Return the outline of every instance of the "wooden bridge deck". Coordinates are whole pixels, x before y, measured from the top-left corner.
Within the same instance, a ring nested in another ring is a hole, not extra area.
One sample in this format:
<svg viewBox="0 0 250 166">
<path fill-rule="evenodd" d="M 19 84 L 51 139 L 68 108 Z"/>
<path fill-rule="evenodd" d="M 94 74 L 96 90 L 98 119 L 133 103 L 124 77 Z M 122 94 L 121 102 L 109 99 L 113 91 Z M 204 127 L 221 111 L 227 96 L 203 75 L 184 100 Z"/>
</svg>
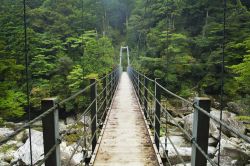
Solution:
<svg viewBox="0 0 250 166">
<path fill-rule="evenodd" d="M 96 151 L 96 155 L 93 162 L 93 166 L 117 166 L 121 165 L 138 166 L 155 166 L 159 165 L 155 152 L 142 112 L 140 108 L 130 80 L 127 73 L 123 72 L 119 85 L 114 97 L 112 106 L 109 112 L 107 122 L 103 130 L 103 135 L 101 136 L 100 143 Z"/>
</svg>

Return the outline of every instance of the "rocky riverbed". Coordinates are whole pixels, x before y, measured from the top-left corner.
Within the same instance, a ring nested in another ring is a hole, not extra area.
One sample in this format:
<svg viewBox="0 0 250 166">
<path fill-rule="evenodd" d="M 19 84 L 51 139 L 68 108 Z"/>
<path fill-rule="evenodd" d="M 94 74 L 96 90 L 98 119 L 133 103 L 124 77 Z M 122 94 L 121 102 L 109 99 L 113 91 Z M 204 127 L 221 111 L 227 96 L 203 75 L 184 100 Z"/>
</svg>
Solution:
<svg viewBox="0 0 250 166">
<path fill-rule="evenodd" d="M 17 135 L 14 139 L 9 141 L 5 144 L 0 147 L 0 166 L 7 166 L 11 165 L 16 166 L 21 166 L 30 165 L 30 140 L 28 136 L 28 128 Z M 71 128 L 70 132 L 65 136 L 60 145 L 60 149 L 61 159 L 62 165 L 67 165 L 70 158 L 76 146 L 76 142 L 81 136 L 83 129 L 83 121 L 79 123 L 72 128 L 72 126 L 74 122 L 74 118 L 67 118 L 67 126 L 63 120 L 59 122 L 60 133 L 62 134 L 69 130 L 67 129 Z M 42 160 L 44 156 L 43 141 L 43 135 L 41 126 L 42 124 L 41 122 L 37 122 L 32 128 L 31 133 L 32 151 L 32 155 L 33 163 L 37 163 L 38 161 Z M 0 138 L 4 137 L 13 132 L 17 127 L 21 125 L 21 123 L 17 124 L 11 122 L 7 122 L 5 127 L 0 128 Z M 70 161 L 70 165 L 79 165 L 83 158 L 83 150 L 81 146 L 79 146 L 76 152 Z M 85 125 L 88 126 L 88 124 Z"/>
<path fill-rule="evenodd" d="M 173 165 L 183 165 L 181 160 L 176 153 L 176 149 L 187 165 L 190 165 L 191 157 L 191 144 L 180 130 L 179 130 L 174 121 L 178 122 L 181 126 L 191 134 L 192 129 L 193 115 L 192 110 L 188 113 L 182 114 L 176 113 L 172 113 L 176 120 L 170 120 L 168 127 L 168 133 L 169 137 L 167 140 L 167 148 L 165 148 L 165 137 L 160 137 L 164 147 L 160 147 L 160 153 L 163 154 L 163 150 L 167 149 L 169 158 Z M 250 144 L 249 144 L 238 138 L 232 133 L 223 128 L 222 128 L 221 151 L 221 166 L 239 166 L 250 165 Z M 1 146 L 0 147 L 0 166 L 19 165 L 30 165 L 29 143 L 28 130 L 25 130 L 17 135 L 14 139 Z M 81 122 L 74 126 L 70 132 L 62 141 L 60 145 L 62 165 L 66 165 L 76 145 L 76 141 L 80 138 L 83 131 L 84 125 L 89 126 L 89 124 L 85 124 L 83 119 Z M 33 162 L 36 163 L 44 157 L 43 150 L 43 137 L 41 125 L 41 122 L 37 122 L 32 128 L 32 135 Z M 210 157 L 216 162 L 218 155 L 218 149 L 219 125 L 211 119 L 210 123 L 209 142 L 208 152 Z M 238 120 L 236 114 L 228 111 L 223 111 L 223 121 L 236 129 L 243 134 L 246 134 L 247 130 L 246 125 L 242 122 Z M 4 126 L 0 128 L 0 138 L 4 137 L 16 130 L 22 124 L 18 123 L 6 122 Z M 67 118 L 67 124 L 63 121 L 59 122 L 60 133 L 63 134 L 70 128 L 74 122 L 74 118 Z M 71 161 L 70 160 L 71 165 L 80 165 L 83 156 L 82 153 L 83 149 L 79 147 L 76 152 Z M 218 118 L 220 113 L 217 109 L 212 109 L 210 113 Z M 172 146 L 171 141 L 176 146 Z"/>
<path fill-rule="evenodd" d="M 241 139 L 236 137 L 233 133 L 229 131 L 222 127 L 221 148 L 220 166 L 244 166 L 250 164 L 250 144 Z M 169 127 L 168 133 L 169 137 L 167 140 L 167 148 L 165 148 L 165 137 L 161 137 L 161 140 L 164 146 L 160 147 L 160 151 L 163 156 L 163 150 L 167 149 L 169 158 L 172 165 L 183 165 L 181 160 L 178 156 L 175 149 L 177 149 L 179 154 L 187 165 L 190 165 L 191 159 L 191 153 L 192 151 L 191 144 L 185 136 L 174 124 L 173 121 Z M 211 119 L 210 123 L 209 138 L 209 142 L 208 153 L 210 157 L 213 161 L 217 162 L 219 145 L 219 125 Z M 241 121 L 237 120 L 236 114 L 227 111 L 223 111 L 223 121 L 227 124 L 237 129 L 240 133 L 245 134 L 247 129 L 245 125 Z M 179 117 L 175 117 L 175 121 L 176 121 L 187 131 L 191 134 L 192 129 L 193 117 L 193 112 L 181 118 Z M 215 110 L 217 109 L 212 109 L 210 113 L 216 117 L 219 117 L 221 111 Z M 175 147 L 171 144 L 171 140 L 175 146 Z"/>
</svg>

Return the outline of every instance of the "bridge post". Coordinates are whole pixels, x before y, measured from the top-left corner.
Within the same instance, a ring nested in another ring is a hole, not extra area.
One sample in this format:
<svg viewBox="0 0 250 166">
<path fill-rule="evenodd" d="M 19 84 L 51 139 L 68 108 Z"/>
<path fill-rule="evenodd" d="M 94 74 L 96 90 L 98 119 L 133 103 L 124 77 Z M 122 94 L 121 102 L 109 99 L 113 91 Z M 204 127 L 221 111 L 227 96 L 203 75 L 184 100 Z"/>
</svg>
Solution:
<svg viewBox="0 0 250 166">
<path fill-rule="evenodd" d="M 93 153 L 96 146 L 97 140 L 96 130 L 97 126 L 97 101 L 95 100 L 97 96 L 97 88 L 96 79 L 90 79 L 90 84 L 91 84 L 95 83 L 93 84 L 95 85 L 91 86 L 90 91 L 90 97 L 91 101 L 94 101 L 91 107 L 91 121 L 92 121 L 91 125 L 92 147 L 92 151 Z"/>
<path fill-rule="evenodd" d="M 139 83 L 140 79 L 140 76 L 138 72 L 136 72 L 137 74 L 137 93 L 139 101 L 140 103 L 140 91 L 139 87 L 140 81 Z"/>
<path fill-rule="evenodd" d="M 144 107 L 144 113 L 146 120 L 148 117 L 147 113 L 148 107 L 148 101 L 147 103 L 148 99 L 148 90 L 147 92 L 148 86 L 148 81 L 145 76 L 144 74 L 144 105 L 143 103 Z"/>
<path fill-rule="evenodd" d="M 115 72 L 113 72 L 112 75 L 112 97 L 114 95 L 114 91 L 115 81 Z"/>
<path fill-rule="evenodd" d="M 103 91 L 104 89 L 103 93 L 103 97 L 105 101 L 104 102 L 103 109 L 104 107 L 104 121 L 106 118 L 107 111 L 106 113 L 107 109 L 108 108 L 106 108 L 108 104 L 107 101 L 107 78 L 108 77 L 104 76 L 103 83 Z"/>
<path fill-rule="evenodd" d="M 112 97 L 113 83 L 113 73 L 111 73 L 110 78 L 110 96 Z"/>
<path fill-rule="evenodd" d="M 154 122 L 155 129 L 154 134 L 155 143 L 158 150 L 159 150 L 159 146 L 160 132 L 160 122 L 161 106 L 160 104 L 161 100 L 161 92 L 160 88 L 157 84 L 157 79 L 155 79 L 155 107 Z"/>
<path fill-rule="evenodd" d="M 141 93 L 140 88 L 141 90 L 141 83 L 140 85 L 141 78 L 139 72 L 138 74 L 138 95 L 139 103 L 142 104 L 141 101 Z"/>
<path fill-rule="evenodd" d="M 206 154 L 208 149 L 209 128 L 209 117 L 200 111 L 196 109 L 195 110 L 193 116 L 193 133 L 192 131 L 193 137 L 196 142 Z M 207 165 L 207 160 L 197 148 L 193 143 L 192 145 L 192 150 L 191 165 L 194 166 Z M 203 97 L 196 97 L 195 100 L 194 100 L 197 105 L 205 110 L 209 113 L 210 111 L 211 102 L 209 98 Z"/>
<path fill-rule="evenodd" d="M 109 101 L 108 99 L 108 105 L 110 105 L 111 101 L 112 85 L 111 86 L 112 82 L 112 74 L 110 74 L 108 80 L 109 80 L 108 83 L 108 87 L 107 87 L 109 91 L 108 92 L 108 97 Z"/>
<path fill-rule="evenodd" d="M 59 121 L 58 109 L 55 109 L 55 110 L 51 112 L 46 116 L 42 118 L 43 133 L 44 147 L 44 154 L 46 155 L 53 146 L 59 143 L 59 134 L 58 119 Z M 45 166 L 59 166 L 61 165 L 60 154 L 60 147 L 58 144 L 56 148 L 45 162 Z M 41 107 L 43 112 L 47 111 L 49 109 L 57 104 L 57 99 L 55 98 L 46 98 L 41 101 Z"/>
</svg>

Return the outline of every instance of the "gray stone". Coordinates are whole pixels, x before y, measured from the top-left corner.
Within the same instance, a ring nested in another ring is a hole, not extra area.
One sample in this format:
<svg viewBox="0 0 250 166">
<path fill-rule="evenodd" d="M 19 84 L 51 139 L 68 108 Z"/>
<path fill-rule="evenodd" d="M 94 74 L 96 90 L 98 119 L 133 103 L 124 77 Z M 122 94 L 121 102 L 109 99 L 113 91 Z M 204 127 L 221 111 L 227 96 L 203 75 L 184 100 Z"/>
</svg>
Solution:
<svg viewBox="0 0 250 166">
<path fill-rule="evenodd" d="M 239 165 L 244 165 L 248 163 L 248 160 L 250 160 L 250 155 L 246 153 L 246 151 L 239 146 L 240 145 L 235 142 L 233 142 L 229 140 L 221 139 L 221 165 L 231 165 L 232 162 L 236 162 L 238 166 Z M 218 151 L 215 156 L 215 160 L 216 162 L 218 155 Z M 232 161 L 235 160 L 237 161 Z"/>
<path fill-rule="evenodd" d="M 193 114 L 193 113 L 186 116 L 182 119 L 184 119 L 184 129 L 190 133 L 191 135 L 192 133 L 193 118 Z M 209 131 L 210 135 L 214 135 L 216 137 L 214 138 L 218 138 L 218 134 L 219 132 L 214 122 L 210 120 L 210 122 Z"/>
<path fill-rule="evenodd" d="M 0 128 L 0 138 L 1 138 L 5 137 L 14 132 L 15 131 L 9 128 Z"/>
<path fill-rule="evenodd" d="M 243 134 L 245 133 L 246 128 L 242 122 L 236 120 L 236 114 L 228 112 L 229 111 L 223 111 L 222 114 L 222 121 L 226 123 L 228 126 L 232 127 L 238 131 Z M 226 136 L 231 137 L 236 137 L 236 135 L 230 131 L 228 130 L 224 127 L 222 127 L 222 131 Z M 210 114 L 218 118 L 220 118 L 220 111 L 213 109 Z M 212 120 L 210 121 L 213 121 L 216 125 L 218 129 L 220 125 Z"/>
<path fill-rule="evenodd" d="M 67 125 L 65 125 L 64 121 L 59 121 L 59 132 L 62 133 L 66 131 L 67 129 Z"/>
<path fill-rule="evenodd" d="M 0 166 L 10 166 L 10 164 L 4 161 L 1 161 L 0 159 Z"/>
<path fill-rule="evenodd" d="M 15 138 L 16 141 L 19 141 L 24 143 L 28 138 L 28 133 L 26 129 L 25 131 L 23 131 L 16 135 Z"/>
<path fill-rule="evenodd" d="M 43 158 L 44 149 L 43 148 L 43 133 L 35 130 L 31 130 L 32 150 L 33 162 L 35 163 Z M 14 160 L 20 160 L 26 164 L 27 165 L 31 164 L 30 163 L 30 139 L 28 138 L 23 146 L 20 147 L 14 154 Z"/>
<path fill-rule="evenodd" d="M 13 151 L 9 151 L 6 153 L 5 154 L 3 159 L 5 159 L 3 160 L 9 163 L 14 159 L 14 155 L 15 151 L 11 150 Z"/>
<path fill-rule="evenodd" d="M 215 138 L 211 137 L 209 137 L 208 144 L 209 146 L 213 146 L 216 147 L 218 142 Z"/>
<path fill-rule="evenodd" d="M 72 117 L 67 117 L 66 119 L 66 123 L 67 125 L 75 123 L 75 119 Z"/>
<path fill-rule="evenodd" d="M 208 155 L 210 156 L 214 156 L 216 152 L 216 148 L 212 146 L 208 146 Z"/>
<path fill-rule="evenodd" d="M 228 111 L 232 112 L 236 114 L 240 114 L 242 110 L 242 109 L 239 104 L 238 104 L 234 102 L 229 102 L 227 103 Z"/>
<path fill-rule="evenodd" d="M 73 152 L 75 147 L 76 147 L 76 144 L 73 144 L 69 146 L 67 146 L 66 142 L 62 142 L 60 147 L 61 153 L 61 157 L 62 165 L 68 165 L 68 162 Z M 82 160 L 83 156 L 82 153 L 78 153 L 74 154 L 74 155 L 70 161 L 70 165 L 79 165 Z M 77 152 L 81 152 L 81 148 L 78 148 Z"/>
<path fill-rule="evenodd" d="M 179 136 L 169 136 L 174 145 L 177 150 L 179 154 L 183 159 L 186 162 L 191 160 L 191 152 L 192 150 L 190 144 L 183 138 L 185 137 Z M 171 141 L 167 140 L 167 144 L 168 156 L 172 164 L 177 164 L 181 163 L 181 161 L 176 152 L 174 148 L 170 142 Z M 165 151 L 165 139 L 166 138 L 162 137 L 160 139 L 163 145 L 163 149 L 164 148 L 163 150 L 162 147 L 160 147 L 160 154 L 163 155 L 164 155 L 163 151 L 164 149 Z"/>
<path fill-rule="evenodd" d="M 78 153 L 74 155 L 72 159 L 76 164 L 80 164 L 83 159 L 83 154 L 82 153 Z"/>
<path fill-rule="evenodd" d="M 82 116 L 80 120 L 80 122 L 84 125 L 90 125 L 91 119 L 91 117 L 89 116 Z"/>
</svg>

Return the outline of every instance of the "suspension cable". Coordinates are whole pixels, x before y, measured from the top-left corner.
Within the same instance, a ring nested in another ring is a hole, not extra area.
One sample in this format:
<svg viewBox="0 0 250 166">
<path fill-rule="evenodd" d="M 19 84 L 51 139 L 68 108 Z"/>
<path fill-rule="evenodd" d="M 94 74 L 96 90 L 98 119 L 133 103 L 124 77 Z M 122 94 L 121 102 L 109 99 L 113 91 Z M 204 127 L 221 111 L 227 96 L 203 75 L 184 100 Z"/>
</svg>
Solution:
<svg viewBox="0 0 250 166">
<path fill-rule="evenodd" d="M 28 51 L 27 34 L 27 25 L 26 4 L 26 0 L 23 0 L 23 20 L 24 36 L 24 49 L 25 63 L 25 67 L 26 83 L 26 95 L 27 99 L 28 113 L 28 120 L 30 123 L 31 117 L 30 100 L 29 79 L 28 61 Z M 31 130 L 31 126 L 28 127 L 29 133 L 29 137 L 30 153 L 30 164 L 33 165 L 32 152 L 32 145 Z"/>
<path fill-rule="evenodd" d="M 227 0 L 223 0 L 223 34 L 222 51 L 222 55 L 221 60 L 222 58 L 221 67 L 221 82 L 220 99 L 220 122 L 222 119 L 222 115 L 223 117 L 222 111 L 223 111 L 224 91 L 224 80 L 225 58 L 225 52 L 226 36 L 226 12 L 227 4 Z M 218 165 L 220 165 L 221 146 L 222 125 L 220 123 L 219 130 L 219 138 L 218 161 Z"/>
</svg>

